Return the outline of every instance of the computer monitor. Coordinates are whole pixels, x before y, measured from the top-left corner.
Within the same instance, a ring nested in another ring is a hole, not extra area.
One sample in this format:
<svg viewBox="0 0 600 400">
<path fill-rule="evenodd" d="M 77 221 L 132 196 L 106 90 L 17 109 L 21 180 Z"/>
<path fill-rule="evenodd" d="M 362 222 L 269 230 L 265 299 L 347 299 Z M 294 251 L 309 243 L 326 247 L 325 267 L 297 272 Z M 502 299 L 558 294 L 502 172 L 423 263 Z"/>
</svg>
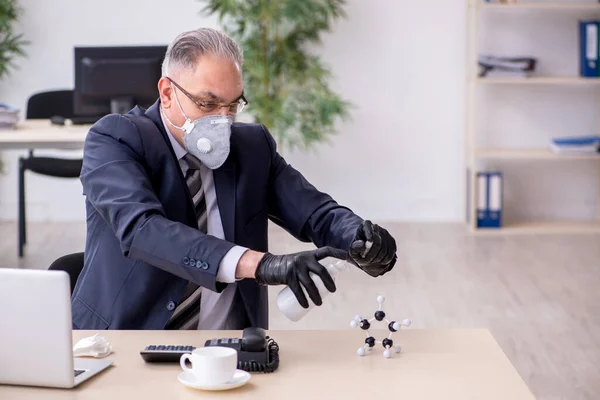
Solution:
<svg viewBox="0 0 600 400">
<path fill-rule="evenodd" d="M 158 94 L 157 83 L 161 76 L 161 67 L 168 46 L 120 46 L 118 47 L 75 47 L 74 51 L 75 67 L 74 111 L 75 117 L 100 117 L 110 113 L 125 113 L 137 105 L 147 108 L 157 100 Z"/>
</svg>

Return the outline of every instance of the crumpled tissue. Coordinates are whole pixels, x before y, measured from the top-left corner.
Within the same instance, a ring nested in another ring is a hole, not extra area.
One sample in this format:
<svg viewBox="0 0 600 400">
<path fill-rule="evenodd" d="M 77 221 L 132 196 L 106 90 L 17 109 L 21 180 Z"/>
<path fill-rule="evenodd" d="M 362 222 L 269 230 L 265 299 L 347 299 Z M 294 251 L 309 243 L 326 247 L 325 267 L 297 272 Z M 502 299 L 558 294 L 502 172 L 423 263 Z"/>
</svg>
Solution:
<svg viewBox="0 0 600 400">
<path fill-rule="evenodd" d="M 75 357 L 86 357 L 104 358 L 112 353 L 112 346 L 109 341 L 105 338 L 96 334 L 90 337 L 84 338 L 78 341 L 73 348 L 73 352 Z"/>
</svg>

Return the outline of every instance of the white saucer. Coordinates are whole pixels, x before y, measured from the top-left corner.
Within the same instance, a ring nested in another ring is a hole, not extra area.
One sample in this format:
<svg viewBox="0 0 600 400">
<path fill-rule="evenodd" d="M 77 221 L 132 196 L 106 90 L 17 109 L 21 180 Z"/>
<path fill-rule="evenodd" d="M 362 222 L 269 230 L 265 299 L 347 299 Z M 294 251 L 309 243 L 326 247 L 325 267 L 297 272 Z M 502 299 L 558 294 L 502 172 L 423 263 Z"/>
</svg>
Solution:
<svg viewBox="0 0 600 400">
<path fill-rule="evenodd" d="M 251 374 L 243 370 L 237 369 L 231 381 L 224 383 L 208 383 L 204 384 L 197 382 L 194 376 L 191 372 L 183 371 L 178 375 L 178 380 L 183 384 L 188 387 L 196 389 L 209 390 L 226 390 L 236 388 L 241 386 L 247 383 L 251 379 Z"/>
</svg>

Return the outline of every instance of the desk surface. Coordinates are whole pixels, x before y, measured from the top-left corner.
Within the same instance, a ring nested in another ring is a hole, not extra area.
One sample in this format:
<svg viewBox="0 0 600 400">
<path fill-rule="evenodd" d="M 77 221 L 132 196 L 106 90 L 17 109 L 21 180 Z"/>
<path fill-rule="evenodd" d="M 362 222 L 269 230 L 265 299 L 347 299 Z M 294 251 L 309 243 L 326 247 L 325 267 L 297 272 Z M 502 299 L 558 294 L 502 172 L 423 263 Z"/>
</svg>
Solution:
<svg viewBox="0 0 600 400">
<path fill-rule="evenodd" d="M 357 357 L 356 350 L 364 341 L 364 332 L 350 329 L 346 331 L 268 331 L 280 346 L 280 368 L 272 374 L 253 373 L 250 381 L 240 388 L 221 392 L 210 392 L 187 388 L 177 381 L 180 365 L 145 364 L 138 352 L 149 344 L 204 346 L 205 340 L 216 337 L 241 337 L 241 331 L 109 331 L 101 332 L 113 345 L 113 354 L 107 358 L 115 361 L 113 366 L 73 389 L 55 389 L 0 386 L 0 399 L 126 399 L 214 399 L 218 398 L 253 399 L 435 399 L 534 399 L 531 393 L 491 335 L 488 330 L 430 330 L 408 329 L 393 334 L 394 343 L 401 344 L 403 351 L 389 359 L 383 357 L 381 348 L 377 348 L 363 357 Z M 74 343 L 81 338 L 96 333 L 89 331 L 74 331 Z M 379 338 L 387 332 L 373 331 L 373 335 Z"/>
<path fill-rule="evenodd" d="M 9 130 L 0 130 L 0 149 L 44 148 L 53 149 L 79 149 L 83 147 L 83 143 L 91 125 L 74 125 L 68 124 L 64 126 L 60 126 L 52 125 L 49 120 L 27 120 L 19 122 L 15 129 Z"/>
</svg>

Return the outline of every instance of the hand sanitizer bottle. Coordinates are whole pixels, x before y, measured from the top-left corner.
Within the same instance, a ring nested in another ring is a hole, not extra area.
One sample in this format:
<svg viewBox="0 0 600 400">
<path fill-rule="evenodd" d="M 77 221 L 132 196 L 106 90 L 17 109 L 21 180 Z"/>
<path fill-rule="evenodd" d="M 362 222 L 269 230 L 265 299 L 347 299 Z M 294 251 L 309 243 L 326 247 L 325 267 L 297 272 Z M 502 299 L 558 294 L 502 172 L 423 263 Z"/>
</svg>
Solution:
<svg viewBox="0 0 600 400">
<path fill-rule="evenodd" d="M 302 287 L 301 288 L 304 292 L 307 298 L 309 305 L 307 309 L 303 308 L 298 301 L 290 288 L 287 286 L 279 292 L 277 298 L 277 305 L 279 310 L 290 320 L 296 322 L 305 316 L 315 305 Z M 329 273 L 335 281 L 336 275 L 342 271 L 347 270 L 352 266 L 347 262 L 339 259 L 325 266 Z M 319 276 L 311 272 L 310 275 L 314 282 L 323 300 L 331 293 L 327 289 Z"/>
</svg>

